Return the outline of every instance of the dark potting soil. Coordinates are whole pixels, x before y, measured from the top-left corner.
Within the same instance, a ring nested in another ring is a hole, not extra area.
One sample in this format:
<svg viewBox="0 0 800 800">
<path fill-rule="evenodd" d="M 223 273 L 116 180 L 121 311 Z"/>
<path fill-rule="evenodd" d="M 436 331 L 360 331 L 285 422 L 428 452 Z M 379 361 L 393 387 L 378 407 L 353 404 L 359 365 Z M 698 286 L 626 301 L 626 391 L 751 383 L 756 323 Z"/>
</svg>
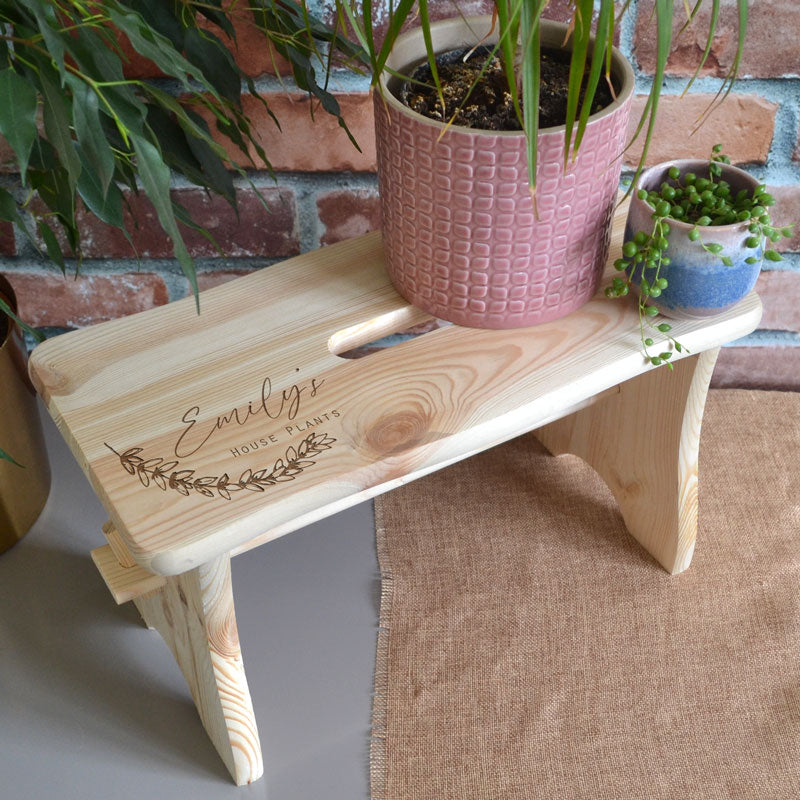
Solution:
<svg viewBox="0 0 800 800">
<path fill-rule="evenodd" d="M 479 47 L 464 61 L 467 49 L 453 50 L 437 56 L 437 66 L 445 104 L 444 114 L 428 63 L 420 64 L 411 75 L 412 80 L 401 82 L 398 98 L 411 109 L 431 119 L 445 122 L 454 117 L 453 122 L 458 125 L 489 130 L 512 131 L 521 130 L 500 59 L 497 55 L 492 56 L 490 64 L 474 88 L 470 91 L 491 51 L 485 47 Z M 569 55 L 563 51 L 542 49 L 540 95 L 540 128 L 563 125 L 566 120 L 567 96 L 569 73 Z M 593 101 L 592 114 L 611 104 L 613 99 L 605 79 L 601 76 Z M 581 104 L 585 94 L 581 90 Z"/>
</svg>

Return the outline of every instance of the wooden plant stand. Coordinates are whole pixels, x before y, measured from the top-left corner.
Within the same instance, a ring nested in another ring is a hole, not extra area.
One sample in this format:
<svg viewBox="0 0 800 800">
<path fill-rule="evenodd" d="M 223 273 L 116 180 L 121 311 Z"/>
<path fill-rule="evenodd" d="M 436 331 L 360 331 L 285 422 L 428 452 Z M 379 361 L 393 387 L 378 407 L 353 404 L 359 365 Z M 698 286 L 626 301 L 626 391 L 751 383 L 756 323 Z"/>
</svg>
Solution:
<svg viewBox="0 0 800 800">
<path fill-rule="evenodd" d="M 633 303 L 598 298 L 561 321 L 526 329 L 494 332 L 449 326 L 355 361 L 336 355 L 427 319 L 404 301 L 391 288 L 383 270 L 380 234 L 376 233 L 295 258 L 203 293 L 198 317 L 193 298 L 46 341 L 32 353 L 31 374 L 48 408 L 111 518 L 104 530 L 109 543 L 91 553 L 118 604 L 133 599 L 148 625 L 161 633 L 183 671 L 205 727 L 237 784 L 254 782 L 263 772 L 258 734 L 239 647 L 230 576 L 230 558 L 378 494 L 532 430 L 553 453 L 575 452 L 594 466 L 612 488 L 630 532 L 671 574 L 685 569 L 691 560 L 697 528 L 697 466 L 700 425 L 710 377 L 719 346 L 755 329 L 762 307 L 754 292 L 727 314 L 708 320 L 675 323 L 674 333 L 692 354 L 676 361 L 674 372 L 648 365 L 640 353 L 638 320 Z M 619 255 L 625 207 L 616 214 L 610 260 Z"/>
</svg>

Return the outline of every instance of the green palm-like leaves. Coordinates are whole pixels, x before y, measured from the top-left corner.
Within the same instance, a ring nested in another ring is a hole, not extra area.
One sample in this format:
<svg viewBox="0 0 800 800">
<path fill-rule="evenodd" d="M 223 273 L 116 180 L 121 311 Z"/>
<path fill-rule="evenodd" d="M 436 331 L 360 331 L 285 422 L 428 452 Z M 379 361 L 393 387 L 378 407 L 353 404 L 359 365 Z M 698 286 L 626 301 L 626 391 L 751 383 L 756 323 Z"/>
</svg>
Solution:
<svg viewBox="0 0 800 800">
<path fill-rule="evenodd" d="M 574 13 L 569 36 L 571 55 L 565 135 L 565 167 L 576 156 L 584 135 L 599 81 L 605 71 L 606 81 L 611 79 L 611 54 L 615 27 L 617 23 L 614 0 L 573 0 Z M 533 190 L 536 182 L 539 83 L 541 55 L 539 21 L 550 0 L 493 0 L 500 41 L 495 49 L 501 56 L 513 101 L 528 139 L 529 180 Z M 411 0 L 399 0 L 391 5 L 385 38 L 378 49 L 373 35 L 371 17 L 372 3 L 355 0 L 337 0 L 340 17 L 350 23 L 368 56 L 375 84 L 385 67 L 387 57 L 400 32 L 413 19 L 417 6 L 430 64 L 433 58 L 427 2 L 415 3 Z M 674 13 L 674 0 L 655 0 L 656 36 L 657 44 L 656 67 L 651 89 L 634 137 L 644 134 L 644 144 L 639 169 L 644 163 L 652 136 L 672 40 Z M 720 88 L 719 101 L 729 93 L 738 73 L 747 25 L 748 0 L 737 0 L 739 29 L 736 57 Z M 683 0 L 688 25 L 694 20 L 704 3 L 711 5 L 711 17 L 706 47 L 697 69 L 698 74 L 711 51 L 719 19 L 720 0 L 695 0 L 694 6 Z M 631 0 L 625 0 L 619 13 L 620 18 L 631 9 Z M 584 96 L 580 99 L 582 84 Z"/>
<path fill-rule="evenodd" d="M 673 4 L 672 0 L 656 0 L 655 5 L 657 32 L 656 66 L 651 89 L 633 138 L 634 141 L 646 126 L 644 145 L 642 154 L 637 172 L 637 176 L 644 165 L 647 153 L 654 129 L 663 80 L 672 40 Z M 631 186 L 635 185 L 633 180 Z"/>
<path fill-rule="evenodd" d="M 578 152 L 590 114 L 602 70 L 604 63 L 609 64 L 604 55 L 610 56 L 610 48 L 613 43 L 613 17 L 614 11 L 613 4 L 606 3 L 601 7 L 597 22 L 595 37 L 597 43 L 592 52 L 589 74 L 586 84 L 585 97 L 581 107 L 577 130 L 573 147 L 574 155 Z M 580 77 L 577 77 L 578 87 L 576 91 L 580 91 Z M 609 74 L 611 67 L 606 67 Z M 572 74 L 570 74 L 570 82 L 572 83 Z"/>
<path fill-rule="evenodd" d="M 565 168 L 569 157 L 569 148 L 577 115 L 581 88 L 584 78 L 591 34 L 591 25 L 594 4 L 592 0 L 577 0 L 573 20 L 573 31 L 571 39 L 571 54 L 566 114 L 565 159 Z M 587 90 L 584 102 L 585 107 L 589 99 Z"/>
<path fill-rule="evenodd" d="M 528 3 L 524 3 L 522 9 L 522 18 L 520 31 L 521 41 L 525 42 L 525 52 L 530 53 L 530 59 L 523 58 L 520 66 L 522 74 L 521 86 L 522 90 L 523 127 L 527 134 L 527 147 L 529 179 L 532 196 L 536 186 L 537 152 L 536 145 L 539 127 L 539 104 L 540 84 L 538 66 L 540 59 L 540 15 L 547 2 L 538 2 L 533 9 Z"/>
</svg>

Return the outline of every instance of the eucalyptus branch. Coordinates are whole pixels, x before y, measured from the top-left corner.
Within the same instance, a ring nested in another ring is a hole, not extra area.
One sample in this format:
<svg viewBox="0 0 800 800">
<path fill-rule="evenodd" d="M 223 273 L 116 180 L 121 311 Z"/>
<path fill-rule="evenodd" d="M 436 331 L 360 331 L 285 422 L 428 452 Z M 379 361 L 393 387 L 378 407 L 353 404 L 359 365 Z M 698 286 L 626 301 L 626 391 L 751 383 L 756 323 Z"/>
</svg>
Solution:
<svg viewBox="0 0 800 800">
<path fill-rule="evenodd" d="M 194 263 L 184 243 L 179 223 L 192 224 L 170 194 L 170 170 L 237 205 L 232 173 L 245 174 L 242 164 L 253 163 L 252 150 L 270 170 L 269 159 L 244 110 L 242 86 L 261 99 L 251 78 L 237 62 L 224 37 L 235 40 L 233 13 L 249 15 L 251 22 L 291 64 L 297 84 L 314 96 L 347 130 L 335 97 L 327 91 L 309 59 L 329 45 L 347 54 L 358 49 L 307 11 L 298 0 L 256 0 L 224 6 L 217 2 L 142 3 L 131 0 L 3 0 L 0 25 L 0 134 L 6 138 L 16 159 L 22 181 L 40 198 L 45 208 L 37 214 L 39 231 L 50 259 L 63 269 L 64 253 L 51 224 L 57 219 L 80 266 L 80 233 L 75 216 L 79 201 L 102 221 L 125 232 L 124 193 L 144 190 L 193 290 L 197 290 Z M 125 75 L 124 39 L 165 76 L 180 83 L 183 93 L 176 98 L 153 83 Z M 27 233 L 31 203 L 19 203 L 13 194 L 0 186 L 0 219 L 13 222 Z M 240 155 L 232 158 L 219 139 L 227 138 Z"/>
<path fill-rule="evenodd" d="M 226 472 L 216 475 L 199 476 L 194 468 L 181 468 L 179 461 L 155 457 L 145 458 L 140 455 L 144 449 L 140 447 L 129 448 L 121 453 L 106 442 L 106 447 L 117 456 L 123 469 L 131 476 L 135 476 L 144 487 L 154 486 L 164 492 L 175 491 L 187 497 L 194 492 L 209 498 L 219 497 L 230 501 L 233 494 L 244 491 L 261 492 L 272 486 L 293 480 L 305 470 L 316 463 L 314 459 L 332 447 L 336 439 L 323 433 L 311 433 L 302 440 L 297 447 L 288 446 L 283 457 L 276 459 L 272 466 L 254 470 L 248 467 L 237 478 L 233 478 Z"/>
</svg>

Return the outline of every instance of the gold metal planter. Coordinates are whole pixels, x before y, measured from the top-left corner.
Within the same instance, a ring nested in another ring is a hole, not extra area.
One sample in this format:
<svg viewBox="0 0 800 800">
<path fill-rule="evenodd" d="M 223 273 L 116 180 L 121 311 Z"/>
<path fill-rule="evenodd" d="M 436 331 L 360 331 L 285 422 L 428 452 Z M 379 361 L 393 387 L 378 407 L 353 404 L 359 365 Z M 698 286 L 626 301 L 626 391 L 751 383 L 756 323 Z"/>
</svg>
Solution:
<svg viewBox="0 0 800 800">
<path fill-rule="evenodd" d="M 22 467 L 0 459 L 0 553 L 10 548 L 25 535 L 40 514 L 48 497 L 50 486 L 50 471 L 41 424 L 36 404 L 36 395 L 27 373 L 27 352 L 20 329 L 0 312 L 0 379 L 0 448 L 13 457 Z M 16 299 L 10 284 L 0 275 L 0 295 L 16 310 Z"/>
</svg>

